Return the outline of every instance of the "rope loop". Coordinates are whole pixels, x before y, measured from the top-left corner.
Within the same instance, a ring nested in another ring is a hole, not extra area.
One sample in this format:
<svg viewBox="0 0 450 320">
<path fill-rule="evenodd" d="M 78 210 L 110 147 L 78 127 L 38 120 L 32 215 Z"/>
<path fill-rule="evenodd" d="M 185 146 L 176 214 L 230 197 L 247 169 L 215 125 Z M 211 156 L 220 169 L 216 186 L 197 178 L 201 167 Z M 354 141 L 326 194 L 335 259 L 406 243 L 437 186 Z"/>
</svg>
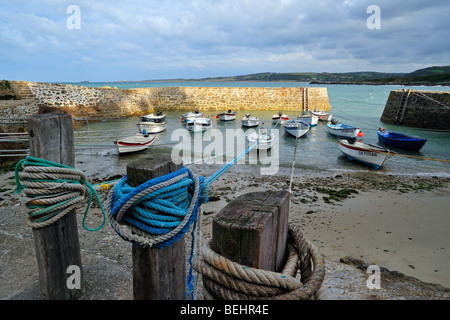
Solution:
<svg viewBox="0 0 450 320">
<path fill-rule="evenodd" d="M 178 171 L 150 180 L 135 188 L 130 187 L 126 182 L 128 177 L 125 176 L 109 191 L 106 204 L 106 211 L 109 215 L 112 228 L 125 240 L 140 246 L 163 248 L 182 238 L 197 218 L 199 205 L 199 197 L 202 186 L 203 178 L 192 174 L 189 169 L 184 167 Z"/>
<path fill-rule="evenodd" d="M 325 275 L 325 263 L 323 257 L 315 246 L 305 238 L 298 227 L 289 223 L 288 254 L 287 261 L 281 273 L 253 268 L 241 265 L 215 253 L 210 247 L 211 241 L 208 246 L 203 246 L 200 257 L 194 261 L 194 268 L 202 277 L 206 295 L 213 299 L 234 300 L 261 300 L 259 299 L 302 300 L 313 299 L 317 296 Z M 295 276 L 300 273 L 300 280 Z"/>
<path fill-rule="evenodd" d="M 126 182 L 128 177 L 125 176 L 109 191 L 106 204 L 106 211 L 110 218 L 110 223 L 112 227 L 121 238 L 138 246 L 164 248 L 181 239 L 192 226 L 192 246 L 189 261 L 190 266 L 187 277 L 187 298 L 193 298 L 194 293 L 192 260 L 194 253 L 195 233 L 197 222 L 199 218 L 199 207 L 206 199 L 200 199 L 204 178 L 193 174 L 188 168 L 184 167 L 178 171 L 152 179 L 135 188 L 130 187 Z"/>
<path fill-rule="evenodd" d="M 68 213 L 82 205 L 86 204 L 86 207 L 83 218 L 83 227 L 89 231 L 96 231 L 102 228 L 106 220 L 105 212 L 98 195 L 94 188 L 90 185 L 84 173 L 74 168 L 42 159 L 31 157 L 27 157 L 18 162 L 15 169 L 16 193 L 24 192 L 26 196 L 30 199 L 25 202 L 25 206 L 29 209 L 28 214 L 27 223 L 33 228 L 41 228 L 53 224 Z M 103 214 L 103 221 L 101 225 L 95 229 L 91 229 L 86 226 L 85 221 L 93 199 L 91 195 L 95 195 L 102 210 Z"/>
</svg>

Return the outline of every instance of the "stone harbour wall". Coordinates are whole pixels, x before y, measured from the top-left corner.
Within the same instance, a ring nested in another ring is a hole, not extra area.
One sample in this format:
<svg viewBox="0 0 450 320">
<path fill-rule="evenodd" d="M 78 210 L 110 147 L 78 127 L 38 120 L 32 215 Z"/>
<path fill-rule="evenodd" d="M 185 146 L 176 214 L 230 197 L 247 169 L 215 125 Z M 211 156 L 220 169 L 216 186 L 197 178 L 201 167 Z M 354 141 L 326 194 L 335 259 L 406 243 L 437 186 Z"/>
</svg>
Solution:
<svg viewBox="0 0 450 320">
<path fill-rule="evenodd" d="M 74 85 L 17 81 L 8 81 L 15 95 L 15 100 L 0 100 L 0 117 L 7 117 L 28 116 L 36 113 L 55 112 L 62 112 L 71 114 L 75 117 L 93 117 L 112 118 L 146 114 L 159 110 L 192 111 L 197 108 L 201 111 L 207 111 L 211 110 L 219 112 L 229 110 L 272 110 L 277 111 L 330 110 L 327 88 L 323 87 L 306 88 L 298 87 L 286 88 L 278 87 L 274 88 L 250 87 L 154 87 L 130 89 L 121 89 L 105 87 L 97 88 Z"/>
<path fill-rule="evenodd" d="M 426 91 L 410 90 L 408 96 L 408 89 L 391 91 L 384 110 L 380 120 L 387 123 L 422 128 L 440 130 L 446 131 L 450 130 L 450 92 L 446 91 Z"/>
</svg>

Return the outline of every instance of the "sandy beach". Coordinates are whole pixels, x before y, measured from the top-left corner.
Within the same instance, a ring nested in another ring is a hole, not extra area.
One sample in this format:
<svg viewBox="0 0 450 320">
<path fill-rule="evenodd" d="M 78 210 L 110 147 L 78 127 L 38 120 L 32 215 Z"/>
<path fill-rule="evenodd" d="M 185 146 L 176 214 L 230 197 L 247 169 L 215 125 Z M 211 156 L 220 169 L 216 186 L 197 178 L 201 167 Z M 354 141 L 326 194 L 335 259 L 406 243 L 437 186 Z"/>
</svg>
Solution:
<svg viewBox="0 0 450 320">
<path fill-rule="evenodd" d="M 448 209 L 450 205 L 449 178 L 398 176 L 394 176 L 371 172 L 349 174 L 317 175 L 306 176 L 296 170 L 293 181 L 290 216 L 290 221 L 301 227 L 306 238 L 313 242 L 320 250 L 327 260 L 336 261 L 348 256 L 392 270 L 398 271 L 426 282 L 437 283 L 450 288 L 450 231 L 448 221 Z M 220 200 L 207 203 L 201 206 L 205 215 L 203 220 L 204 238 L 211 238 L 211 226 L 214 214 L 206 214 L 217 212 L 236 196 L 249 192 L 272 190 L 287 190 L 290 182 L 290 175 L 264 176 L 256 177 L 252 175 L 242 176 L 238 178 L 234 175 L 223 177 L 214 182 L 210 190 L 210 195 L 218 196 Z M 341 191 L 342 198 L 329 196 L 329 190 Z"/>
<path fill-rule="evenodd" d="M 306 238 L 319 248 L 329 266 L 345 257 L 350 257 L 416 278 L 424 282 L 450 287 L 450 271 L 448 267 L 450 256 L 450 236 L 448 218 L 450 178 L 434 177 L 395 176 L 369 171 L 349 173 L 306 173 L 296 168 L 292 184 L 292 194 L 289 220 L 301 228 Z M 250 192 L 273 190 L 288 190 L 290 182 L 290 168 L 271 176 L 265 176 L 232 168 L 212 184 L 209 193 L 211 201 L 201 206 L 203 243 L 210 239 L 214 215 L 239 195 Z M 80 238 L 83 253 L 89 256 L 87 264 L 98 263 L 101 255 L 107 254 L 106 263 L 113 263 L 117 266 L 123 263 L 126 269 L 130 268 L 129 244 L 119 238 L 108 224 L 98 232 L 87 232 L 80 226 Z M 1 177 L 0 209 L 2 213 L 10 212 L 9 208 L 17 208 L 21 196 L 14 194 L 14 172 L 6 172 Z M 30 241 L 32 238 L 24 217 L 15 217 L 13 221 L 3 213 L 0 234 L 6 238 L 11 236 L 17 239 Z M 0 282 L 7 287 L 6 280 L 15 283 L 16 265 L 8 265 L 14 261 L 8 257 L 14 248 L 6 249 L 11 240 L 5 240 L 5 251 L 2 267 L 6 277 Z M 101 217 L 99 208 L 93 208 L 86 221 L 96 227 Z M 191 166 L 194 173 L 208 177 L 214 168 L 202 166 Z M 20 277 L 30 285 L 37 280 L 35 268 Z M 21 265 L 34 265 L 32 246 L 28 246 L 29 253 Z M 118 299 L 129 299 L 129 280 L 121 289 L 128 293 Z M 11 298 L 15 295 L 13 291 L 4 293 Z M 118 254 L 119 247 L 126 249 Z M 104 190 L 100 197 L 107 196 Z"/>
</svg>

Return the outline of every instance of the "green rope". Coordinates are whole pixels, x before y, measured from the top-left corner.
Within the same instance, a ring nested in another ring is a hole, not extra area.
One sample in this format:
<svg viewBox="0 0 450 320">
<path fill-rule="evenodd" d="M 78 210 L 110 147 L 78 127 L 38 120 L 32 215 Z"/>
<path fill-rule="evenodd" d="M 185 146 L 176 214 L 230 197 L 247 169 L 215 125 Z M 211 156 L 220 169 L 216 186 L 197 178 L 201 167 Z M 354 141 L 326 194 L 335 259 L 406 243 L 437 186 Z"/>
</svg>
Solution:
<svg viewBox="0 0 450 320">
<path fill-rule="evenodd" d="M 89 231 L 96 231 L 101 229 L 104 225 L 106 221 L 106 214 L 100 199 L 94 187 L 89 184 L 85 175 L 80 171 L 71 167 L 39 158 L 27 157 L 18 162 L 15 168 L 16 194 L 24 190 L 28 198 L 32 198 L 25 204 L 29 210 L 29 220 L 34 219 L 31 224 L 48 222 L 52 219 L 56 221 L 55 217 L 59 214 L 63 215 L 72 209 L 71 207 L 82 201 L 86 198 L 86 189 L 88 199 L 82 222 L 84 228 Z M 103 221 L 99 227 L 92 229 L 87 227 L 85 222 L 92 203 L 93 195 L 95 195 L 103 214 Z M 23 185 L 20 180 L 21 174 L 24 181 Z M 61 174 L 57 168 L 63 169 Z M 19 173 L 20 169 L 24 171 L 22 174 Z"/>
</svg>

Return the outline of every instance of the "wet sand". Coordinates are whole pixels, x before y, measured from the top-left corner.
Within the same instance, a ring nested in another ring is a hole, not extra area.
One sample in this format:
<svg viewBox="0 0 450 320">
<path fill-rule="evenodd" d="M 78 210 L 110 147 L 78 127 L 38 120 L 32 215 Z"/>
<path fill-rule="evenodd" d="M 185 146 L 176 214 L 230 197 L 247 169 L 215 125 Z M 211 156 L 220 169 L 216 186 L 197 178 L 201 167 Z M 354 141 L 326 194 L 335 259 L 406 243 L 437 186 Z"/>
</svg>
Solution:
<svg viewBox="0 0 450 320">
<path fill-rule="evenodd" d="M 305 236 L 317 246 L 328 261 L 338 261 L 342 258 L 348 256 L 420 279 L 425 282 L 436 283 L 450 288 L 450 226 L 449 222 L 450 192 L 449 179 L 432 177 L 390 176 L 379 174 L 365 173 L 342 175 L 338 174 L 331 177 L 320 175 L 312 177 L 302 176 L 300 172 L 296 172 L 293 183 L 290 216 L 290 221 L 301 227 Z M 204 238 L 210 239 L 213 216 L 230 201 L 237 196 L 247 192 L 288 189 L 290 176 L 268 176 L 258 178 L 242 175 L 238 178 L 225 177 L 214 182 L 209 193 L 221 199 L 202 205 L 204 216 L 202 224 Z M 323 189 L 340 190 L 355 190 L 340 200 L 324 199 L 330 196 Z"/>
</svg>

